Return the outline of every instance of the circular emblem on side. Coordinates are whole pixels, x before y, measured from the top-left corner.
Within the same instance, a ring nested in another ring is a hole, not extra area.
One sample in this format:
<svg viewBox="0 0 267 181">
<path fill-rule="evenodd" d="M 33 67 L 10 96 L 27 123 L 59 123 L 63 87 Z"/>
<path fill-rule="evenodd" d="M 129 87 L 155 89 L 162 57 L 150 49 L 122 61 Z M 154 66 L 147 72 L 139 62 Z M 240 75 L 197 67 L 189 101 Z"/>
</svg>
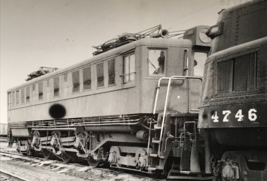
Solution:
<svg viewBox="0 0 267 181">
<path fill-rule="evenodd" d="M 63 118 L 66 114 L 66 110 L 64 106 L 60 104 L 56 104 L 52 105 L 49 109 L 49 115 L 53 118 L 58 119 Z"/>
</svg>

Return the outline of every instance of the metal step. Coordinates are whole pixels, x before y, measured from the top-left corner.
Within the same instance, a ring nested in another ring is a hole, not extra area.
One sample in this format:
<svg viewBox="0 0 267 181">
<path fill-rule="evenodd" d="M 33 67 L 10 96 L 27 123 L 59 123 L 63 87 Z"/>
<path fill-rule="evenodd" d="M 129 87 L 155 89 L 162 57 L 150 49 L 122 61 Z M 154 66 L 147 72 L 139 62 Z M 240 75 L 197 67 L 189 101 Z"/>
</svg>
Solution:
<svg viewBox="0 0 267 181">
<path fill-rule="evenodd" d="M 152 143 L 156 143 L 159 144 L 160 142 L 161 141 L 153 138 L 152 141 Z"/>
<path fill-rule="evenodd" d="M 148 170 L 151 171 L 155 171 L 156 169 L 156 167 L 148 167 Z"/>
<path fill-rule="evenodd" d="M 162 127 L 156 124 L 154 125 L 154 129 L 160 130 L 161 128 Z"/>
<path fill-rule="evenodd" d="M 152 157 L 158 157 L 158 155 L 156 154 L 151 154 L 151 152 L 149 156 Z"/>
</svg>

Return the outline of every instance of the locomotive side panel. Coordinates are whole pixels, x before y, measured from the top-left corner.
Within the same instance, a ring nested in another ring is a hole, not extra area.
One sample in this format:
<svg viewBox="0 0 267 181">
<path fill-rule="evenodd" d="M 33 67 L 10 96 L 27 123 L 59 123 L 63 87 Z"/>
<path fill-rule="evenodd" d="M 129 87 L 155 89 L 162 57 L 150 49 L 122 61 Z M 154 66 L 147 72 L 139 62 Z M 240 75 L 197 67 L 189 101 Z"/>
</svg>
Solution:
<svg viewBox="0 0 267 181">
<path fill-rule="evenodd" d="M 95 116 L 104 115 L 102 116 L 109 115 L 116 115 L 123 114 L 127 113 L 132 114 L 139 112 L 138 102 L 138 93 L 137 89 L 133 88 L 128 88 L 120 91 L 108 92 L 110 93 L 92 95 L 73 98 L 62 101 L 58 101 L 55 103 L 49 103 L 30 106 L 18 109 L 14 109 L 9 111 L 9 122 L 33 121 L 36 120 L 46 120 L 53 119 L 49 113 L 49 110 L 53 105 L 58 104 L 62 105 L 66 112 L 65 113 L 64 118 L 85 117 Z M 127 104 L 129 106 L 123 106 Z"/>
<path fill-rule="evenodd" d="M 126 84 L 123 83 L 123 55 L 114 58 L 115 63 L 114 84 L 109 85 L 108 81 L 108 61 L 103 62 L 104 76 L 104 86 L 98 87 L 97 82 L 92 80 L 97 80 L 96 73 L 96 65 L 89 65 L 47 79 L 42 81 L 46 91 L 43 91 L 44 96 L 40 101 L 38 91 L 34 91 L 39 88 L 35 86 L 40 84 L 39 83 L 28 86 L 30 99 L 27 106 L 19 105 L 15 108 L 9 108 L 9 121 L 12 122 L 28 121 L 53 119 L 49 113 L 50 108 L 55 104 L 61 104 L 65 111 L 64 118 L 99 116 L 123 114 L 128 113 L 130 114 L 139 112 L 138 95 L 138 83 L 139 77 L 138 72 L 135 72 L 135 80 Z M 91 67 L 91 75 L 92 85 L 90 90 L 84 90 L 82 68 Z M 72 72 L 78 72 L 80 89 L 76 92 L 73 92 L 73 81 Z M 54 79 L 59 78 L 59 95 L 55 97 L 54 89 L 55 91 L 55 84 Z M 136 53 L 136 60 L 140 59 L 138 53 Z M 133 66 L 139 66 L 138 60 Z M 67 81 L 64 80 L 66 75 L 67 77 Z M 105 110 L 102 106 L 105 105 Z M 140 70 L 135 68 L 136 71 Z"/>
</svg>

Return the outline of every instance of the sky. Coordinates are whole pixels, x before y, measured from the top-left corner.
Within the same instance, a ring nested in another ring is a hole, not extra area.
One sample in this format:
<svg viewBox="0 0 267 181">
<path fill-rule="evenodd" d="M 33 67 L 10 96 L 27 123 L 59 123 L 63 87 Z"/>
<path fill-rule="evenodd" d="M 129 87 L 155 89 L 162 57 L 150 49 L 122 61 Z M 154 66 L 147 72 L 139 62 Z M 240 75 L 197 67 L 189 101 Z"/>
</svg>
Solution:
<svg viewBox="0 0 267 181">
<path fill-rule="evenodd" d="M 215 25 L 218 17 L 218 12 L 222 9 L 227 8 L 247 1 L 249 0 L 100 0 L 0 0 L 0 16 L 1 20 L 0 29 L 0 84 L 1 88 L 0 105 L 0 122 L 3 123 L 7 122 L 7 89 L 25 83 L 28 74 L 39 69 L 42 66 L 63 68 L 86 59 L 90 58 L 95 50 L 91 47 L 103 43 L 124 32 L 135 33 L 155 26 L 161 24 L 163 28 L 170 31 L 183 30 L 199 25 Z"/>
</svg>

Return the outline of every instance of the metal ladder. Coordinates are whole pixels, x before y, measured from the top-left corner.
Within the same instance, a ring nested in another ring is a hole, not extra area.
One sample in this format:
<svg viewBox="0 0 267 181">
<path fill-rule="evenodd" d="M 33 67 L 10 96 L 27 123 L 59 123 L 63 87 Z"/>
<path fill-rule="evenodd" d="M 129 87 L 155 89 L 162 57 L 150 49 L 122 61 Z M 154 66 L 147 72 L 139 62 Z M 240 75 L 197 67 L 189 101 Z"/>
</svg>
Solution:
<svg viewBox="0 0 267 181">
<path fill-rule="evenodd" d="M 161 144 L 163 135 L 163 131 L 166 117 L 167 105 L 168 105 L 169 93 L 171 85 L 172 80 L 185 80 L 194 79 L 198 79 L 202 81 L 202 77 L 200 76 L 172 76 L 170 77 L 161 77 L 158 81 L 158 82 L 155 100 L 153 111 L 153 115 L 157 114 L 156 113 L 157 104 L 159 92 L 160 87 L 162 79 L 163 80 L 168 80 L 168 85 L 165 100 L 163 115 L 161 126 L 160 137 L 159 136 L 158 148 L 158 152 L 157 154 L 160 158 L 161 156 Z M 150 139 L 149 141 L 148 146 L 150 145 Z"/>
</svg>

